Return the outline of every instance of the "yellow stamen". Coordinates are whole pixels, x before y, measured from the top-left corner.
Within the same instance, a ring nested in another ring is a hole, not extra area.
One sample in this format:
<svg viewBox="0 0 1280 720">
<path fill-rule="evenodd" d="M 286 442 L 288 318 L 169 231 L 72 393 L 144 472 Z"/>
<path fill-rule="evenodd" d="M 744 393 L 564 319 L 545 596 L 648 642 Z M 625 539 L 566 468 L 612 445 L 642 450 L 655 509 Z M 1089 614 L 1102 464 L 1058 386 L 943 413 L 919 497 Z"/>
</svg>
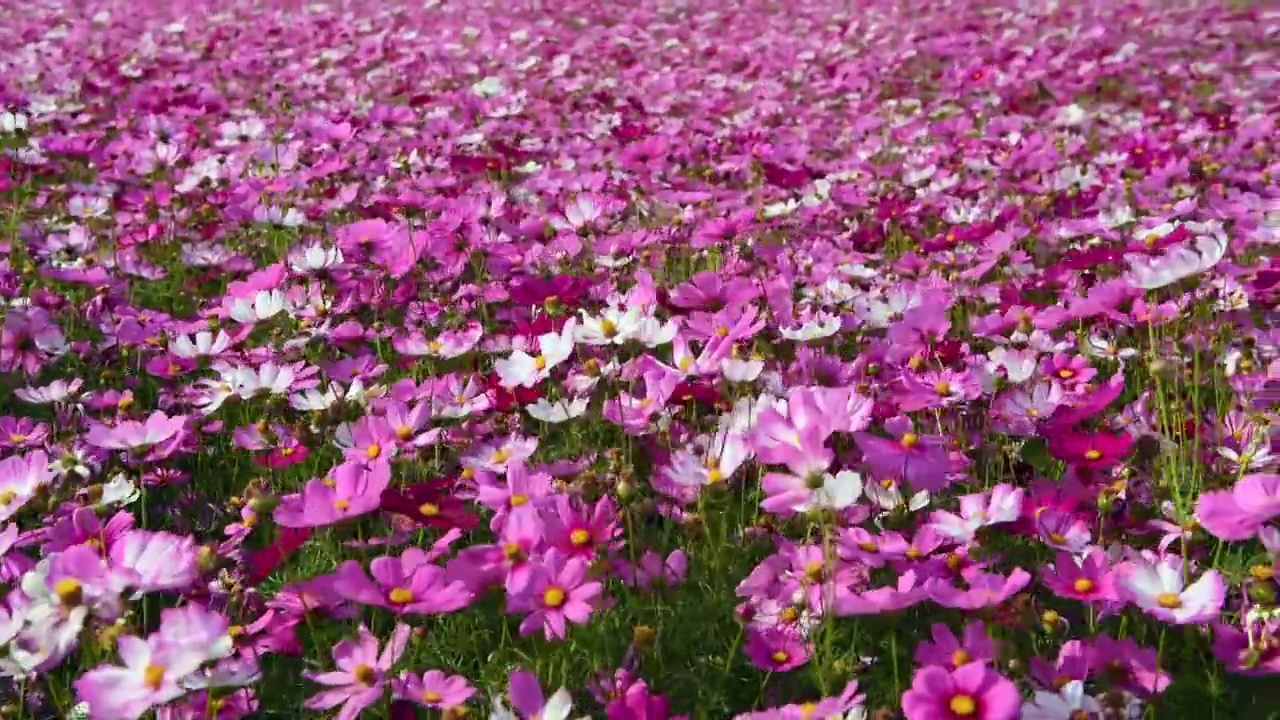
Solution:
<svg viewBox="0 0 1280 720">
<path fill-rule="evenodd" d="M 143 675 L 144 684 L 153 691 L 158 691 L 163 686 L 166 667 L 156 664 L 148 664 L 144 670 Z"/>
<path fill-rule="evenodd" d="M 554 608 L 558 608 L 562 606 L 566 599 L 566 594 L 564 590 L 557 587 L 553 586 L 547 588 L 543 593 L 543 602 L 546 607 Z"/>
<path fill-rule="evenodd" d="M 951 698 L 949 705 L 949 709 L 956 715 L 966 717 L 974 714 L 978 708 L 975 700 L 972 696 L 965 694 L 959 694 Z"/>
</svg>

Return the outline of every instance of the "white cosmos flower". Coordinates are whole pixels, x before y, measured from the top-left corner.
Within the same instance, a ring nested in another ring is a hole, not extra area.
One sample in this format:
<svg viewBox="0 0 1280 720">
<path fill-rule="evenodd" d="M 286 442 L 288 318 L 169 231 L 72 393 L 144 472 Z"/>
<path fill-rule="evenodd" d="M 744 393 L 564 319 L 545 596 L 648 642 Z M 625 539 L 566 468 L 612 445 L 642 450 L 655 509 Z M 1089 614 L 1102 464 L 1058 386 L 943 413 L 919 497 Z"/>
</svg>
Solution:
<svg viewBox="0 0 1280 720">
<path fill-rule="evenodd" d="M 823 312 L 818 312 L 812 318 L 796 327 L 792 328 L 779 328 L 780 335 L 789 340 L 802 342 L 829 337 L 837 333 L 841 327 L 841 320 L 839 316 Z"/>
<path fill-rule="evenodd" d="M 544 398 L 539 398 L 533 403 L 526 406 L 526 411 L 534 418 L 548 423 L 557 424 L 583 415 L 589 402 L 587 397 L 578 397 L 566 402 L 562 400 L 554 402 L 550 402 Z"/>
<path fill-rule="evenodd" d="M 335 247 L 328 247 L 318 244 L 312 244 L 293 256 L 290 262 L 290 266 L 293 271 L 300 274 L 305 274 L 343 264 L 345 258 L 341 250 Z"/>
<path fill-rule="evenodd" d="M 177 357 L 188 359 L 205 356 L 215 356 L 221 354 L 230 346 L 232 341 L 225 331 L 219 330 L 216 334 L 206 331 L 201 331 L 191 336 L 179 335 L 172 339 L 169 345 L 169 351 Z"/>
<path fill-rule="evenodd" d="M 639 307 L 630 307 L 624 310 L 614 307 L 609 307 L 603 311 L 599 317 L 593 317 L 582 311 L 582 323 L 577 327 L 575 336 L 578 341 L 590 345 L 621 345 L 636 337 L 639 332 L 643 317 Z"/>
<path fill-rule="evenodd" d="M 1172 248 L 1162 255 L 1153 259 L 1140 256 L 1125 257 L 1130 266 L 1129 279 L 1134 286 L 1145 289 L 1154 289 L 1167 286 L 1186 278 L 1202 273 L 1216 266 L 1224 257 L 1229 241 L 1220 227 L 1205 225 L 1200 227 L 1208 232 L 1195 237 L 1194 246 L 1184 245 Z M 1193 223 L 1187 223 L 1189 229 Z"/>
<path fill-rule="evenodd" d="M 571 317 L 560 333 L 545 333 L 538 338 L 538 345 L 540 352 L 537 356 L 533 356 L 523 350 L 516 350 L 509 358 L 496 360 L 495 370 L 499 376 L 502 386 L 509 389 L 519 386 L 526 387 L 533 387 L 547 377 L 552 369 L 569 357 L 573 350 L 575 322 Z"/>
<path fill-rule="evenodd" d="M 251 298 L 242 297 L 233 299 L 229 303 L 224 301 L 224 306 L 232 319 L 245 324 L 249 324 L 268 319 L 288 309 L 288 303 L 284 293 L 278 290 L 264 290 L 258 292 Z"/>
<path fill-rule="evenodd" d="M 1078 717 L 1101 717 L 1102 707 L 1098 701 L 1085 693 L 1084 684 L 1080 681 L 1076 680 L 1068 683 L 1057 693 L 1045 691 L 1037 691 L 1033 700 L 1023 706 L 1021 720 L 1073 720 Z"/>
</svg>

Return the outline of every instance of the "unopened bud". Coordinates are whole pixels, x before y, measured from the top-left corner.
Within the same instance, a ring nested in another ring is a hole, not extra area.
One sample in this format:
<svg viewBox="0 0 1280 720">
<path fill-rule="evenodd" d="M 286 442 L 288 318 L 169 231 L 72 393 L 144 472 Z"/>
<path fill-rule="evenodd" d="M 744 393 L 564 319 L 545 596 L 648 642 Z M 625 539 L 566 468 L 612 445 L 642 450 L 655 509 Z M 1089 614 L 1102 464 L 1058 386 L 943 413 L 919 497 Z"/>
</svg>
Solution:
<svg viewBox="0 0 1280 720">
<path fill-rule="evenodd" d="M 646 625 L 638 625 L 633 630 L 633 634 L 632 645 L 641 650 L 649 649 L 654 643 L 656 639 L 656 630 L 650 626 Z"/>
</svg>

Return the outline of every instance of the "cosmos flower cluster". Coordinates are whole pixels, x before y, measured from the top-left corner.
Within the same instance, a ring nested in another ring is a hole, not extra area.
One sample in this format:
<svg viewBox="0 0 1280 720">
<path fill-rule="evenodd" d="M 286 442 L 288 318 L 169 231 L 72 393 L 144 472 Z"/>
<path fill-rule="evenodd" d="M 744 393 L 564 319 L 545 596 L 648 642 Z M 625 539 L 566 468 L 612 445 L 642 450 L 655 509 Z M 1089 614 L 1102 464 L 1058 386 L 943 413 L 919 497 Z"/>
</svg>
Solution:
<svg viewBox="0 0 1280 720">
<path fill-rule="evenodd" d="M 507 3 L 479 0 L 182 3 L 38 0 L 0 8 L 0 716 L 216 720 L 260 717 L 569 719 L 1130 720 L 1210 707 L 1256 719 L 1280 704 L 1269 684 L 1280 671 L 1280 460 L 1276 250 L 1280 243 L 1272 16 L 1250 3 L 890 2 L 659 0 Z"/>
</svg>

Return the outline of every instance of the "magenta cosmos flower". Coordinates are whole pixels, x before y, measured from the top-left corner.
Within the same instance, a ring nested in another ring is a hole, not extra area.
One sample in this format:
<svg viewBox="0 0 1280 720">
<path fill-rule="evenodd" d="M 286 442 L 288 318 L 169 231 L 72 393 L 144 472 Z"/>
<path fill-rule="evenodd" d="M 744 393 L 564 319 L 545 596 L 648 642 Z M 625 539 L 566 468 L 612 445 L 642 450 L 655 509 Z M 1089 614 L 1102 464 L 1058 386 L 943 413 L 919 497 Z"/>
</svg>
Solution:
<svg viewBox="0 0 1280 720">
<path fill-rule="evenodd" d="M 304 677 L 328 688 L 306 700 L 304 707 L 314 710 L 325 710 L 342 705 L 337 720 L 355 720 L 363 710 L 379 700 L 383 696 L 386 675 L 405 649 L 411 630 L 408 625 L 398 624 L 390 639 L 380 654 L 378 639 L 361 624 L 359 628 L 359 641 L 343 640 L 334 647 L 332 653 L 337 670 L 328 672 L 304 672 Z"/>
<path fill-rule="evenodd" d="M 1109 468 L 1119 463 L 1130 451 L 1134 443 L 1134 437 L 1126 433 L 1115 434 L 1102 432 L 1091 433 L 1071 431 L 1052 434 L 1048 439 L 1048 447 L 1055 457 L 1065 462 L 1083 468 L 1100 470 Z"/>
<path fill-rule="evenodd" d="M 902 697 L 903 712 L 907 720 L 1013 720 L 1018 717 L 1022 698 L 1014 684 L 982 663 L 968 663 L 950 671 L 938 666 L 928 666 L 916 671 L 911 688 Z"/>
<path fill-rule="evenodd" d="M 382 493 L 390 483 L 390 463 L 385 457 L 368 465 L 358 462 L 346 462 L 335 468 L 329 477 L 309 480 L 299 494 L 284 496 L 274 514 L 275 521 L 282 527 L 295 528 L 316 527 L 344 521 L 379 509 Z"/>
<path fill-rule="evenodd" d="M 543 556 L 541 565 L 532 565 L 528 581 L 518 593 L 508 597 L 508 612 L 529 614 L 518 628 L 521 635 L 529 635 L 541 627 L 547 639 L 564 639 L 567 629 L 567 622 L 582 624 L 588 620 L 604 586 L 599 582 L 587 580 L 589 565 L 586 559 L 579 557 L 570 557 L 553 547 Z"/>
</svg>

